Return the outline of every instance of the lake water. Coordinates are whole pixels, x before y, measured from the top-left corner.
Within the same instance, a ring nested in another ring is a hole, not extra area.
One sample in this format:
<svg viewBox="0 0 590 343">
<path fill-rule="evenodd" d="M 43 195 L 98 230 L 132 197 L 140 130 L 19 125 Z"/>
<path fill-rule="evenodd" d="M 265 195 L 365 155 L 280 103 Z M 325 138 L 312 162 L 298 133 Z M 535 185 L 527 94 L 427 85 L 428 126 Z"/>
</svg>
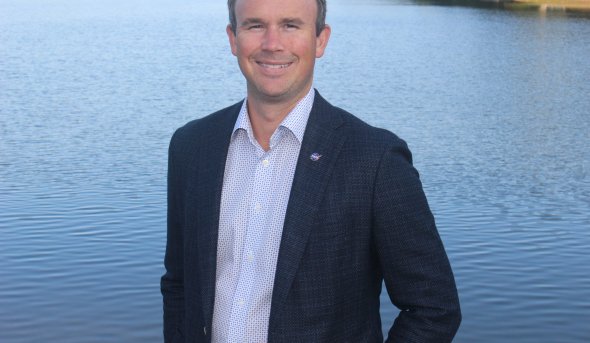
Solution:
<svg viewBox="0 0 590 343">
<path fill-rule="evenodd" d="M 242 99 L 245 85 L 225 39 L 226 2 L 217 0 L 128 1 L 0 0 L 0 342 L 160 342 L 162 329 L 159 285 L 165 241 L 166 146 L 175 127 Z M 588 17 L 475 8 L 434 6 L 395 1 L 331 1 L 328 17 L 334 31 L 326 55 L 318 62 L 315 85 L 326 98 L 374 125 L 389 128 L 409 142 L 456 276 L 465 317 L 455 342 L 590 342 L 590 25 Z M 388 326 L 397 311 L 383 298 L 384 327 Z"/>
</svg>

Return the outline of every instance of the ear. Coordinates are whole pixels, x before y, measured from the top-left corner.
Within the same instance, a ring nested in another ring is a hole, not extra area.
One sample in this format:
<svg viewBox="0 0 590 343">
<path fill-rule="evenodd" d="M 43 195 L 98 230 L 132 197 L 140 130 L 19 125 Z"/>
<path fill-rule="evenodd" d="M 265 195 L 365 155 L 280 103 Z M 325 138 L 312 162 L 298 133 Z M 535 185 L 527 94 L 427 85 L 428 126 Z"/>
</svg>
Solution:
<svg viewBox="0 0 590 343">
<path fill-rule="evenodd" d="M 331 30 L 330 26 L 326 24 L 324 28 L 316 38 L 316 58 L 319 58 L 323 56 L 324 52 L 329 40 L 331 32 Z"/>
<path fill-rule="evenodd" d="M 234 33 L 232 29 L 232 26 L 228 24 L 226 28 L 226 32 L 228 36 L 232 54 L 235 56 L 237 55 L 236 35 Z"/>
</svg>

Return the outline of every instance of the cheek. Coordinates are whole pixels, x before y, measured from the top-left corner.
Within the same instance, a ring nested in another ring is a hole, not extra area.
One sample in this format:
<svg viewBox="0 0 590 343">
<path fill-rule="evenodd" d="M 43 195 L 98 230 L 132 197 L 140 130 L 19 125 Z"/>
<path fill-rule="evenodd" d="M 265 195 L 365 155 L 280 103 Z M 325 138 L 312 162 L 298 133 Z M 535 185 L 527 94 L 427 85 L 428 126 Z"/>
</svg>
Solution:
<svg viewBox="0 0 590 343">
<path fill-rule="evenodd" d="M 235 52 L 234 55 L 243 57 L 246 56 L 250 55 L 256 48 L 256 43 L 251 39 L 247 39 L 246 37 L 242 37 L 241 39 L 236 40 L 236 43 L 234 47 Z"/>
<path fill-rule="evenodd" d="M 299 41 L 291 45 L 292 49 L 292 52 L 297 55 L 301 58 L 310 59 L 315 58 L 316 49 L 315 44 L 312 44 L 308 41 Z"/>
</svg>

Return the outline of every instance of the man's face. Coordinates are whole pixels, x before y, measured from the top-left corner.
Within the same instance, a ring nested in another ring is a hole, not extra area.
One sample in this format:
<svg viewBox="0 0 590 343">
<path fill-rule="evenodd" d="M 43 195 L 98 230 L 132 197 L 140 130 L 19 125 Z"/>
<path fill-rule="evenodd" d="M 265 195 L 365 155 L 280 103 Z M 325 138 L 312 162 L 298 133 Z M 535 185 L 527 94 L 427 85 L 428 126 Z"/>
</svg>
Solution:
<svg viewBox="0 0 590 343">
<path fill-rule="evenodd" d="M 317 37 L 315 27 L 317 12 L 316 0 L 237 0 L 235 11 L 237 22 L 235 36 L 230 26 L 227 27 L 232 53 L 237 57 L 240 68 L 247 81 L 249 98 L 254 98 L 268 102 L 276 102 L 293 103 L 303 97 L 312 85 L 315 58 L 322 57 L 330 35 L 330 29 L 328 25 Z"/>
</svg>

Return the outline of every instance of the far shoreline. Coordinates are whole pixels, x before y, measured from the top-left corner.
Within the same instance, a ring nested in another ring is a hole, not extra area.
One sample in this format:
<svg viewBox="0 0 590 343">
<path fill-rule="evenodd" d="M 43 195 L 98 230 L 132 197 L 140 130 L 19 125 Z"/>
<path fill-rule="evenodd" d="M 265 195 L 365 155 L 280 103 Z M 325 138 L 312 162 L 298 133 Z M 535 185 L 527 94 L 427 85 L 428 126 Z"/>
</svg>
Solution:
<svg viewBox="0 0 590 343">
<path fill-rule="evenodd" d="M 504 4 L 508 7 L 515 7 L 516 10 L 519 7 L 532 7 L 537 8 L 540 12 L 555 11 L 590 11 L 590 0 L 513 0 L 509 1 L 505 1 Z"/>
<path fill-rule="evenodd" d="M 579 13 L 587 16 L 590 12 L 590 0 L 410 0 L 416 3 L 429 4 L 468 6 L 469 7 L 500 8 L 509 10 L 524 11 L 537 11 L 541 13 Z"/>
</svg>

